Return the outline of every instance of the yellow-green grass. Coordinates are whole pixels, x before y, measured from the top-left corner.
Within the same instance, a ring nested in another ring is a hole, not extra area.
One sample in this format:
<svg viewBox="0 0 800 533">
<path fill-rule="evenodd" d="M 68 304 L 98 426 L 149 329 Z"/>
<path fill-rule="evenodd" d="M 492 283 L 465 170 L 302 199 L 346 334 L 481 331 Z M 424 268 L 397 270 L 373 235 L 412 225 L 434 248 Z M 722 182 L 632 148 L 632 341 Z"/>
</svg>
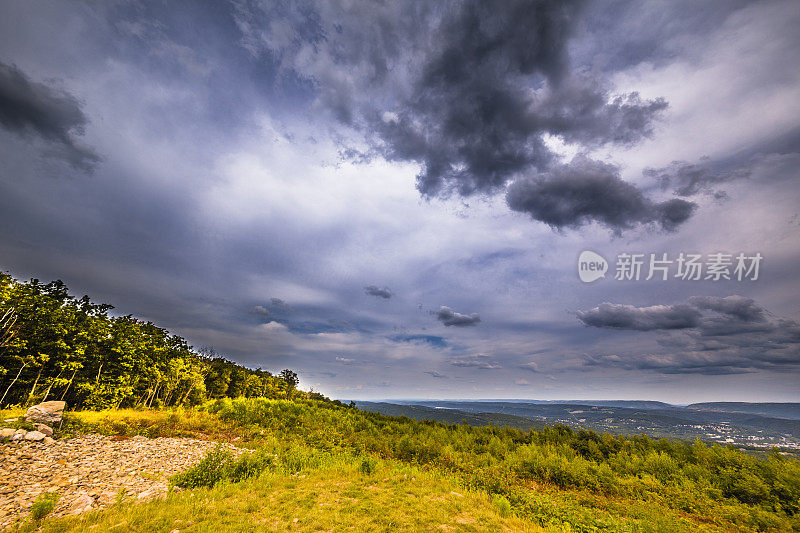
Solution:
<svg viewBox="0 0 800 533">
<path fill-rule="evenodd" d="M 344 531 L 354 523 L 354 531 L 402 529 L 420 531 L 454 528 L 463 531 L 532 530 L 539 525 L 555 531 L 636 531 L 646 532 L 743 531 L 757 529 L 750 514 L 767 511 L 747 510 L 735 502 L 695 497 L 696 492 L 668 485 L 667 490 L 614 495 L 584 488 L 558 487 L 545 482 L 517 480 L 488 489 L 504 496 L 486 494 L 488 484 L 479 472 L 449 469 L 429 464 L 419 466 L 413 461 L 382 458 L 333 443 L 337 440 L 336 428 L 312 417 L 295 423 L 290 429 L 223 419 L 205 410 L 127 410 L 69 413 L 64 435 L 92 432 L 121 435 L 172 436 L 184 435 L 217 440 L 234 440 L 240 446 L 266 449 L 280 458 L 274 470 L 256 480 L 172 494 L 166 502 L 137 505 L 128 504 L 79 520 L 47 520 L 44 531 L 103 531 L 122 523 L 112 531 L 127 530 L 148 531 L 185 529 L 174 520 L 191 521 L 193 530 L 263 530 Z M 365 456 L 376 462 L 377 470 L 366 476 L 359 467 Z M 458 502 L 475 509 L 472 515 L 459 515 Z M 647 476 L 632 480 L 645 487 Z M 363 513 L 363 522 L 352 522 Z M 768 524 L 769 515 L 760 522 Z M 478 487 L 473 492 L 464 487 Z"/>
<path fill-rule="evenodd" d="M 236 484 L 224 483 L 213 488 L 170 493 L 166 499 L 144 503 L 125 502 L 103 511 L 96 511 L 82 517 L 47 519 L 40 523 L 30 521 L 20 526 L 20 531 L 64 532 L 69 531 L 189 531 L 218 533 L 248 531 L 357 531 L 472 531 L 476 532 L 547 531 L 513 515 L 501 501 L 491 499 L 486 494 L 461 488 L 450 478 L 402 464 L 380 461 L 372 474 L 362 474 L 356 459 L 336 454 L 317 468 L 294 475 L 276 471 Z"/>
</svg>

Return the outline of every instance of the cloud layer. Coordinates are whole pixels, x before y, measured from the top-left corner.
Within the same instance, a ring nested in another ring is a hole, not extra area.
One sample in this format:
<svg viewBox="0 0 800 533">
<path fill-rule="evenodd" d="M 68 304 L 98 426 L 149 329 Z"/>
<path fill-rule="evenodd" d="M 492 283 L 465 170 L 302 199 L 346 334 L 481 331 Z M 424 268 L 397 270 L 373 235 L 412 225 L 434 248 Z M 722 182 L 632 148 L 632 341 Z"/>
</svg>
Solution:
<svg viewBox="0 0 800 533">
<path fill-rule="evenodd" d="M 749 298 L 734 295 L 729 297 L 695 296 L 681 304 L 644 307 L 606 303 L 587 311 L 578 311 L 577 316 L 587 326 L 619 330 L 652 331 L 679 331 L 683 334 L 661 337 L 658 342 L 670 352 L 630 356 L 610 355 L 586 356 L 586 364 L 593 366 L 618 365 L 627 368 L 655 370 L 665 373 L 695 373 L 720 374 L 752 372 L 756 369 L 800 366 L 800 325 L 796 321 L 771 317 L 768 312 Z"/>
<path fill-rule="evenodd" d="M 3 128 L 21 135 L 36 135 L 49 142 L 56 147 L 56 153 L 74 167 L 85 170 L 91 169 L 100 159 L 91 149 L 81 144 L 77 137 L 84 133 L 84 128 L 88 121 L 78 100 L 67 92 L 32 80 L 14 65 L 8 65 L 0 62 L 0 124 Z"/>
<path fill-rule="evenodd" d="M 623 180 L 616 168 L 584 157 L 567 163 L 545 142 L 547 136 L 584 149 L 612 146 L 630 147 L 652 136 L 654 123 L 669 107 L 664 98 L 645 99 L 635 92 L 617 94 L 603 76 L 572 65 L 568 47 L 582 15 L 584 2 L 514 0 L 495 4 L 469 0 L 435 7 L 418 4 L 359 5 L 356 9 L 344 9 L 337 2 L 311 3 L 287 8 L 288 26 L 281 26 L 280 37 L 255 30 L 258 23 L 276 15 L 274 6 L 266 9 L 241 8 L 238 21 L 246 42 L 254 53 L 265 53 L 277 59 L 283 67 L 310 81 L 318 92 L 317 104 L 346 125 L 363 132 L 372 156 L 420 165 L 416 187 L 425 198 L 500 193 L 516 179 L 507 196 L 509 206 L 557 229 L 574 228 L 597 221 L 618 233 L 635 225 L 654 223 L 672 231 L 692 216 L 694 205 L 680 199 L 657 203 L 646 198 L 636 186 Z M 349 148 L 342 152 L 362 161 L 365 153 Z"/>
</svg>

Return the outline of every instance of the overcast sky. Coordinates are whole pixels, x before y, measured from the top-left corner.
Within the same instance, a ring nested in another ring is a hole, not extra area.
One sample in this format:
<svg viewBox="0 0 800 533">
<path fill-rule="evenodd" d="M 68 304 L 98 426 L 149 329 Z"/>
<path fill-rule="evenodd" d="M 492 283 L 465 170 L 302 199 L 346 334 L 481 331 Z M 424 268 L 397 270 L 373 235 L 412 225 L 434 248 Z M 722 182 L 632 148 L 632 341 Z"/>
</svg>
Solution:
<svg viewBox="0 0 800 533">
<path fill-rule="evenodd" d="M 711 400 L 800 401 L 800 5 L 797 1 L 409 2 L 19 2 L 0 4 L 0 268 L 20 279 L 64 280 L 72 291 L 155 323 L 247 366 L 298 371 L 302 386 L 344 399 L 419 398 L 655 399 L 676 403 Z M 606 259 L 606 276 L 586 283 L 578 275 L 578 256 L 587 249 Z M 640 279 L 620 275 L 626 254 L 642 254 Z M 702 270 L 687 272 L 680 253 Z"/>
</svg>

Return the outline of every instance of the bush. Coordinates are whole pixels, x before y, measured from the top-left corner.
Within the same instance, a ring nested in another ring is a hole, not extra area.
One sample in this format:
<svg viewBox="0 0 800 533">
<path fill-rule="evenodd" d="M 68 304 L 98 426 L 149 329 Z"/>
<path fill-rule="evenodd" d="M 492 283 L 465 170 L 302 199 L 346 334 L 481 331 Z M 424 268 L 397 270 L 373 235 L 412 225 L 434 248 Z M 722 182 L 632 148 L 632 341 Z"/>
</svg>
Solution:
<svg viewBox="0 0 800 533">
<path fill-rule="evenodd" d="M 211 451 L 196 465 L 181 473 L 175 475 L 169 481 L 174 485 L 183 488 L 210 487 L 223 479 L 225 475 L 224 466 L 230 461 L 231 455 L 229 451 L 223 449 L 218 445 L 215 449 Z"/>
<path fill-rule="evenodd" d="M 39 495 L 31 506 L 31 516 L 37 521 L 42 519 L 48 515 L 54 508 L 59 496 L 57 493 L 50 492 L 46 492 Z"/>
<path fill-rule="evenodd" d="M 184 488 L 211 487 L 224 480 L 236 483 L 252 477 L 256 477 L 266 470 L 274 468 L 276 463 L 275 456 L 264 449 L 249 453 L 245 453 L 234 459 L 228 450 L 223 450 L 219 445 L 211 451 L 196 465 L 181 473 L 177 474 L 170 479 L 172 485 Z"/>
<path fill-rule="evenodd" d="M 376 469 L 377 465 L 377 461 L 369 457 L 365 457 L 361 462 L 359 469 L 361 473 L 365 475 L 369 475 L 373 473 Z"/>
<path fill-rule="evenodd" d="M 499 494 L 495 494 L 492 498 L 492 504 L 496 507 L 498 511 L 501 516 L 506 517 L 510 515 L 512 511 L 511 505 L 507 498 Z"/>
</svg>

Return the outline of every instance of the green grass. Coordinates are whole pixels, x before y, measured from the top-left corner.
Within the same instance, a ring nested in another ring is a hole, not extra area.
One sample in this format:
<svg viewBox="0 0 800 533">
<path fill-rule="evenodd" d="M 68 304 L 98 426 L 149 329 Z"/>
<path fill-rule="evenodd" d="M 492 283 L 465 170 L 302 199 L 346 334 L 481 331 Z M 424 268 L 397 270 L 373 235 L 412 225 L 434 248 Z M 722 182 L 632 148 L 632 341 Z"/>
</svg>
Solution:
<svg viewBox="0 0 800 533">
<path fill-rule="evenodd" d="M 222 482 L 213 487 L 169 494 L 166 500 L 141 503 L 126 502 L 103 511 L 90 513 L 84 517 L 53 519 L 40 523 L 28 522 L 19 531 L 65 532 L 70 531 L 212 531 L 216 533 L 250 531 L 477 531 L 542 531 L 539 527 L 514 516 L 510 509 L 499 506 L 483 493 L 466 490 L 449 477 L 411 466 L 375 460 L 373 473 L 362 473 L 360 459 L 343 455 L 317 455 L 313 465 L 290 474 L 287 465 L 239 483 Z"/>
<path fill-rule="evenodd" d="M 364 531 L 492 531 L 515 530 L 656 532 L 735 531 L 800 531 L 800 479 L 797 461 L 772 454 L 761 461 L 729 448 L 638 437 L 614 437 L 556 427 L 537 432 L 522 432 L 506 428 L 454 426 L 390 417 L 309 401 L 259 400 L 214 401 L 200 410 L 71 412 L 68 425 L 70 432 L 99 431 L 109 434 L 160 436 L 189 435 L 236 443 L 254 450 L 236 460 L 222 451 L 212 452 L 202 463 L 170 480 L 185 491 L 171 494 L 166 501 L 135 505 L 127 502 L 81 519 L 47 519 L 39 525 L 27 524 L 22 530 L 72 531 L 136 530 L 235 531 L 239 530 Z"/>
</svg>

